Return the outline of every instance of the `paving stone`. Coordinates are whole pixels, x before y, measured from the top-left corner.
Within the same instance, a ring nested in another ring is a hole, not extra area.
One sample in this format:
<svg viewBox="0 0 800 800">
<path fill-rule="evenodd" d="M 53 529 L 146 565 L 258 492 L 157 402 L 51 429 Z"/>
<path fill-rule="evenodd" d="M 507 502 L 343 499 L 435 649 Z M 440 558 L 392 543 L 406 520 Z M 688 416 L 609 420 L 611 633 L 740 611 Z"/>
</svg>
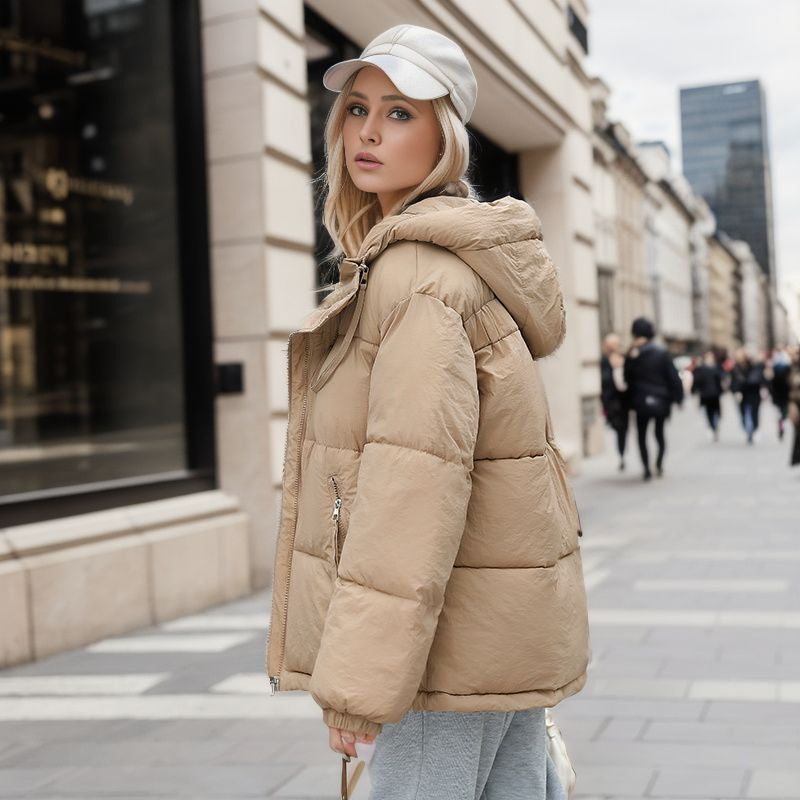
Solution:
<svg viewBox="0 0 800 800">
<path fill-rule="evenodd" d="M 650 792 L 651 796 L 657 797 L 692 798 L 702 798 L 723 796 L 728 797 L 739 797 L 741 788 L 746 776 L 746 770 L 672 767 L 659 772 Z"/>
</svg>

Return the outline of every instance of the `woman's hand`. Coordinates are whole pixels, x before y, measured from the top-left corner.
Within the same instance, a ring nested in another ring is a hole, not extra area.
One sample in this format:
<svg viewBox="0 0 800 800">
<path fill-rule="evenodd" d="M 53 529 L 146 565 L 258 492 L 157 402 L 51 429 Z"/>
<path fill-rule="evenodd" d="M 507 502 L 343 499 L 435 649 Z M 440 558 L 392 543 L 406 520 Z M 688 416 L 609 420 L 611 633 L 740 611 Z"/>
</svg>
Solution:
<svg viewBox="0 0 800 800">
<path fill-rule="evenodd" d="M 355 742 L 373 743 L 376 736 L 369 734 L 356 734 L 350 731 L 330 726 L 329 729 L 329 746 L 336 752 L 346 755 L 357 757 Z"/>
</svg>

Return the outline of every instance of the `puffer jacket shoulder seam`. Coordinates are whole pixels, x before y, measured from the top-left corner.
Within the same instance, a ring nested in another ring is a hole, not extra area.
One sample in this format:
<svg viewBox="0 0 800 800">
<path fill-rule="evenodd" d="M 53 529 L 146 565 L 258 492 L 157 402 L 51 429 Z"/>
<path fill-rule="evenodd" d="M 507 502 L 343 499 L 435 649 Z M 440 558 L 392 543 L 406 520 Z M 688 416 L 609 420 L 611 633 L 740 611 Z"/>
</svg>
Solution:
<svg viewBox="0 0 800 800">
<path fill-rule="evenodd" d="M 445 253 L 454 257 L 468 268 L 470 273 L 475 275 L 478 279 L 480 284 L 492 295 L 486 302 L 490 302 L 495 296 L 495 294 L 481 276 L 477 274 L 467 261 L 462 258 L 457 251 L 448 248 L 433 242 L 419 242 L 416 243 L 417 263 L 417 272 L 415 277 L 418 282 L 419 248 L 420 244 L 427 244 L 432 245 Z M 464 316 L 459 310 L 448 304 L 435 294 L 431 294 L 434 298 L 441 300 L 445 306 L 452 309 L 462 317 L 462 323 L 476 314 L 485 303 L 483 303 L 469 313 L 464 312 L 468 316 Z"/>
<path fill-rule="evenodd" d="M 477 353 L 486 348 L 487 347 L 491 347 L 496 344 L 511 336 L 520 331 L 521 330 L 517 327 L 507 333 L 502 335 L 498 338 L 487 343 L 479 348 L 472 352 Z"/>
<path fill-rule="evenodd" d="M 462 319 L 465 325 L 470 320 L 490 303 L 497 298 L 492 291 L 492 297 L 483 303 L 477 308 L 468 316 Z"/>
<path fill-rule="evenodd" d="M 380 322 L 378 327 L 381 333 L 386 322 L 393 313 L 398 308 L 404 303 L 409 302 L 414 295 L 419 295 L 428 297 L 438 302 L 447 309 L 451 311 L 459 317 L 463 327 L 463 319 L 459 311 L 448 304 L 436 295 L 415 288 L 395 302 Z M 384 338 L 382 332 L 380 338 Z"/>
</svg>

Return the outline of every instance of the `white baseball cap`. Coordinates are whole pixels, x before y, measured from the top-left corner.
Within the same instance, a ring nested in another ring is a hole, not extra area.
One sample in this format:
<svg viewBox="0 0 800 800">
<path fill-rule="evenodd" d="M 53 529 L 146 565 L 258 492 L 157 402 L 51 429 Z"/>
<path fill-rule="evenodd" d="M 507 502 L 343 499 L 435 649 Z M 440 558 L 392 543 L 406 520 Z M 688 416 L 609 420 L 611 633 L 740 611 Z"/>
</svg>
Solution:
<svg viewBox="0 0 800 800">
<path fill-rule="evenodd" d="M 403 94 L 413 99 L 433 99 L 448 94 L 462 122 L 466 124 L 473 112 L 477 95 L 477 82 L 467 58 L 459 45 L 439 32 L 424 27 L 408 24 L 401 24 L 388 29 L 373 39 L 364 49 L 359 58 L 342 61 L 330 67 L 323 76 L 323 85 L 333 91 L 340 92 L 349 77 L 364 66 L 370 65 L 380 68 Z"/>
</svg>

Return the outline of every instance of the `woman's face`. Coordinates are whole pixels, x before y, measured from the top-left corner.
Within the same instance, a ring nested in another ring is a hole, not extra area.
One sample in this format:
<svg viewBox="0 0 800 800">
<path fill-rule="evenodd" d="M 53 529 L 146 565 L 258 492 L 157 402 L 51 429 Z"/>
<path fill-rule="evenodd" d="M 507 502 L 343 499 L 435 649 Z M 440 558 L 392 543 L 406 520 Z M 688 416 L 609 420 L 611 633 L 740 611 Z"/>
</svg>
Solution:
<svg viewBox="0 0 800 800">
<path fill-rule="evenodd" d="M 384 217 L 389 210 L 408 190 L 422 182 L 430 173 L 437 162 L 441 140 L 441 132 L 430 100 L 415 100 L 402 95 L 382 70 L 375 67 L 364 67 L 358 73 L 345 103 L 347 108 L 343 130 L 343 137 L 346 165 L 352 181 L 361 191 L 377 194 Z M 367 153 L 380 163 L 360 160 L 358 155 Z"/>
</svg>

